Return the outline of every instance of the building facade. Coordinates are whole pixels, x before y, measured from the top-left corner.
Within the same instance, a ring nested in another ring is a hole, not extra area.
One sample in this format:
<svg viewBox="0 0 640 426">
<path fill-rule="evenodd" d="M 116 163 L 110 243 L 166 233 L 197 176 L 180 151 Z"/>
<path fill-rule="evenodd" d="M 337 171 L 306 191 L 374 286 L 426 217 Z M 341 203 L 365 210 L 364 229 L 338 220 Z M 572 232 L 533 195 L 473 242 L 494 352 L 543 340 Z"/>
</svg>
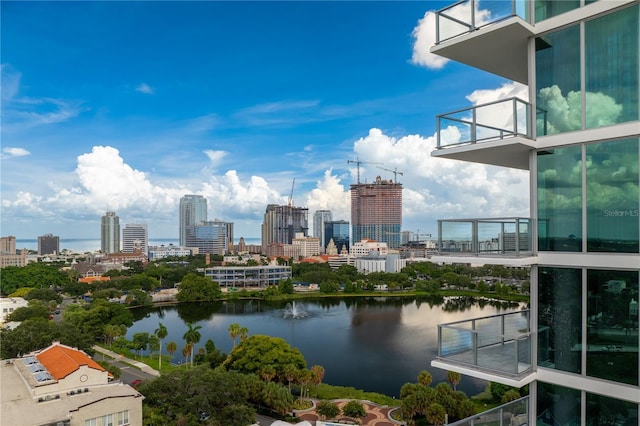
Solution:
<svg viewBox="0 0 640 426">
<path fill-rule="evenodd" d="M 320 239 L 316 237 L 311 237 L 305 236 L 300 233 L 299 232 L 292 241 L 292 246 L 298 246 L 300 252 L 299 257 L 306 257 L 315 256 L 321 253 Z"/>
<path fill-rule="evenodd" d="M 126 224 L 122 231 L 122 251 L 125 253 L 133 253 L 137 251 L 146 254 L 148 250 L 148 228 L 146 224 Z"/>
<path fill-rule="evenodd" d="M 261 231 L 263 253 L 267 253 L 269 245 L 276 244 L 291 244 L 297 233 L 301 233 L 306 237 L 308 234 L 308 208 L 300 207 L 296 207 L 292 205 L 281 205 L 269 204 L 266 209 Z"/>
<path fill-rule="evenodd" d="M 26 265 L 27 259 L 27 250 L 23 249 L 18 253 L 16 250 L 16 236 L 9 236 L 7 237 L 0 237 L 0 269 L 9 266 L 15 266 L 22 267 Z"/>
<path fill-rule="evenodd" d="M 324 230 L 325 240 L 324 251 L 326 252 L 328 245 L 332 240 L 338 253 L 340 253 L 343 249 L 348 252 L 350 248 L 349 227 L 349 222 L 344 220 L 340 220 L 336 221 L 330 221 L 325 223 L 325 232 Z"/>
<path fill-rule="evenodd" d="M 386 256 L 389 252 L 389 248 L 386 242 L 380 242 L 367 239 L 363 239 L 351 245 L 350 255 L 357 257 L 368 256 L 372 254 L 382 256 Z"/>
<path fill-rule="evenodd" d="M 207 221 L 207 199 L 200 195 L 187 194 L 180 199 L 179 210 L 179 246 L 187 246 L 187 227 L 199 224 L 203 222 Z"/>
<path fill-rule="evenodd" d="M 103 253 L 116 253 L 120 252 L 120 225 L 119 218 L 115 212 L 108 212 L 101 218 L 101 249 Z"/>
<path fill-rule="evenodd" d="M 325 236 L 326 223 L 332 221 L 332 214 L 330 210 L 318 210 L 314 212 L 313 221 L 313 236 L 320 239 L 320 243 L 324 253 L 328 240 Z"/>
<path fill-rule="evenodd" d="M 461 334 L 461 325 L 440 324 L 438 358 L 431 365 L 491 381 L 519 387 L 529 384 L 529 396 L 517 404 L 528 404 L 528 409 L 517 414 L 525 424 L 554 425 L 637 424 L 640 401 L 639 335 L 637 306 L 640 274 L 640 197 L 639 193 L 640 121 L 640 4 L 638 0 L 600 1 L 537 1 L 512 3 L 509 14 L 466 13 L 456 5 L 437 12 L 438 41 L 431 52 L 527 85 L 529 101 L 513 98 L 440 115 L 438 119 L 438 144 L 433 156 L 527 170 L 531 178 L 529 240 L 523 240 L 513 233 L 505 234 L 504 249 L 516 249 L 506 256 L 485 256 L 476 248 L 474 263 L 531 266 L 531 309 L 495 317 L 504 331 L 500 334 L 479 328 Z M 431 258 L 436 261 L 469 262 L 470 258 L 453 254 Z M 474 17 L 491 16 L 491 22 L 474 22 Z M 481 2 L 471 3 L 471 9 L 484 7 Z M 495 345 L 479 345 L 493 337 Z M 471 32 L 458 23 L 468 21 Z M 521 242 L 530 247 L 519 251 Z"/>
<path fill-rule="evenodd" d="M 198 224 L 186 226 L 186 246 L 190 248 L 197 248 L 200 254 L 210 254 L 223 255 L 228 253 L 230 247 L 228 232 L 233 232 L 233 223 L 215 220 L 213 221 L 205 221 Z"/>
<path fill-rule="evenodd" d="M 204 272 L 206 277 L 217 283 L 222 287 L 249 287 L 258 288 L 267 287 L 273 285 L 278 285 L 281 280 L 286 280 L 292 278 L 292 271 L 290 266 L 269 265 L 267 266 L 223 266 L 210 268 L 206 268 Z"/>
<path fill-rule="evenodd" d="M 55 236 L 51 234 L 46 234 L 42 236 L 38 236 L 38 255 L 45 255 L 56 254 L 56 255 L 60 253 L 60 240 L 59 236 Z"/>
<path fill-rule="evenodd" d="M 365 238 L 387 243 L 390 248 L 398 249 L 401 244 L 402 206 L 402 184 L 389 180 L 384 180 L 379 175 L 373 183 L 351 184 L 351 221 L 353 241 L 359 241 Z"/>
</svg>

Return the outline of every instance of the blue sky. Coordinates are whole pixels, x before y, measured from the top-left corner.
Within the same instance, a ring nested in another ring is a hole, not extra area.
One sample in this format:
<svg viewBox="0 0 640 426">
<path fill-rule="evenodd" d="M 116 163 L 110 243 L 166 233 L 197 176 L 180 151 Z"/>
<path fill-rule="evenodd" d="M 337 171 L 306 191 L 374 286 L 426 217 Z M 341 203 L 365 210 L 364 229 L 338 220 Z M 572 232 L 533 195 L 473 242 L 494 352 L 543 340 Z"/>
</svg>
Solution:
<svg viewBox="0 0 640 426">
<path fill-rule="evenodd" d="M 451 3 L 434 1 L 354 2 L 19 2 L 1 1 L 2 148 L 1 157 L 1 234 L 30 239 L 48 232 L 66 238 L 99 238 L 101 216 L 108 210 L 116 211 L 122 223 L 148 223 L 151 238 L 178 237 L 178 198 L 191 192 L 207 196 L 210 217 L 235 222 L 236 236 L 259 237 L 263 214 L 268 203 L 287 203 L 294 178 L 293 203 L 310 208 L 310 219 L 317 209 L 332 209 L 334 219 L 350 220 L 349 185 L 357 180 L 354 159 L 382 165 L 361 164 L 361 181 L 394 177 L 387 169 L 403 172 L 403 230 L 435 234 L 437 218 L 528 215 L 528 176 L 523 172 L 432 158 L 436 115 L 523 92 L 521 86 L 459 64 L 444 61 L 428 53 L 434 38 L 433 11 Z"/>
</svg>

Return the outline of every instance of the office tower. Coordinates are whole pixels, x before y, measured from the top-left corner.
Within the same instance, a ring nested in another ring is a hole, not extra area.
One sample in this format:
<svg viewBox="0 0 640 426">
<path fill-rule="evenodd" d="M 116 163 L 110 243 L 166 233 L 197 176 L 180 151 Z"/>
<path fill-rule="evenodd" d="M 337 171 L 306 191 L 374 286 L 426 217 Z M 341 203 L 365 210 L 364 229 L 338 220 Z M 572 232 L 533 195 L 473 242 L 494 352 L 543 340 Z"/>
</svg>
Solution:
<svg viewBox="0 0 640 426">
<path fill-rule="evenodd" d="M 363 239 L 369 239 L 381 242 L 386 242 L 389 248 L 396 249 L 400 247 L 400 232 L 402 221 L 402 184 L 389 180 L 381 179 L 379 175 L 373 183 L 351 184 L 351 213 L 352 239 L 357 242 Z"/>
<path fill-rule="evenodd" d="M 314 213 L 313 220 L 313 237 L 319 238 L 323 253 L 329 241 L 325 237 L 325 223 L 326 223 L 332 220 L 332 215 L 331 211 L 327 210 L 319 210 Z"/>
<path fill-rule="evenodd" d="M 59 236 L 55 236 L 51 234 L 46 234 L 42 236 L 38 236 L 38 255 L 59 254 L 60 252 L 60 247 L 59 243 L 60 241 Z"/>
<path fill-rule="evenodd" d="M 122 251 L 125 253 L 133 253 L 137 251 L 146 254 L 148 250 L 148 229 L 146 224 L 126 224 L 122 231 Z"/>
<path fill-rule="evenodd" d="M 332 239 L 338 253 L 340 253 L 344 247 L 348 253 L 350 248 L 349 233 L 349 222 L 344 220 L 339 220 L 337 221 L 331 221 L 325 222 L 325 226 L 324 233 L 326 242 L 322 249 L 326 251 L 327 246 Z"/>
<path fill-rule="evenodd" d="M 179 212 L 179 244 L 183 246 L 187 245 L 187 238 L 186 233 L 187 227 L 199 224 L 207 220 L 207 200 L 203 196 L 190 194 L 184 196 L 180 199 Z"/>
<path fill-rule="evenodd" d="M 207 254 L 224 255 L 234 246 L 229 246 L 229 232 L 233 233 L 233 223 L 215 220 L 213 221 L 205 221 L 198 224 L 186 226 L 186 246 L 192 248 L 197 246 L 200 254 Z"/>
<path fill-rule="evenodd" d="M 640 400 L 639 373 L 638 285 L 640 272 L 640 225 L 639 166 L 640 132 L 639 1 L 539 0 L 528 2 L 497 2 L 509 10 L 482 11 L 484 2 L 471 3 L 468 13 L 457 5 L 437 12 L 438 42 L 431 52 L 527 85 L 529 101 L 513 98 L 438 115 L 437 147 L 432 156 L 527 170 L 530 175 L 530 218 L 467 219 L 470 247 L 475 259 L 456 254 L 433 257 L 433 261 L 466 262 L 532 267 L 530 310 L 512 312 L 489 319 L 439 325 L 439 357 L 431 365 L 499 383 L 520 387 L 529 384 L 529 396 L 515 404 L 524 409 L 506 411 L 520 424 L 553 425 L 637 425 Z M 462 228 L 453 220 L 439 220 L 439 241 L 449 240 L 449 230 Z M 480 243 L 494 237 L 498 248 L 486 256 Z"/>
<path fill-rule="evenodd" d="M 266 248 L 272 244 L 291 244 L 292 240 L 296 235 L 296 233 L 301 233 L 306 237 L 308 230 L 308 208 L 300 207 L 296 207 L 292 205 L 281 205 L 269 204 L 266 209 L 262 226 L 262 242 L 263 252 L 266 252 Z"/>
<path fill-rule="evenodd" d="M 101 251 L 104 253 L 116 253 L 120 252 L 120 227 L 119 218 L 115 212 L 108 212 L 101 218 Z"/>
<path fill-rule="evenodd" d="M 9 255 L 16 255 L 16 236 L 9 236 L 7 237 L 0 237 L 0 254 Z"/>
</svg>

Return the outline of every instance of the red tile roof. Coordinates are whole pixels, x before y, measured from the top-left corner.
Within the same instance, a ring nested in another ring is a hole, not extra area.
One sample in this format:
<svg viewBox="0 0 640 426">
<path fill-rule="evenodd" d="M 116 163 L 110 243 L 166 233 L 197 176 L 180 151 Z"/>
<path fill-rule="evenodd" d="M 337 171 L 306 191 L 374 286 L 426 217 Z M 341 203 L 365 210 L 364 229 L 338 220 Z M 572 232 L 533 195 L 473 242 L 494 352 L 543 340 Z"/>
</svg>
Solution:
<svg viewBox="0 0 640 426">
<path fill-rule="evenodd" d="M 58 344 L 54 344 L 36 356 L 40 362 L 56 380 L 62 379 L 77 370 L 84 365 L 102 371 L 106 370 L 98 364 L 82 351 Z"/>
</svg>

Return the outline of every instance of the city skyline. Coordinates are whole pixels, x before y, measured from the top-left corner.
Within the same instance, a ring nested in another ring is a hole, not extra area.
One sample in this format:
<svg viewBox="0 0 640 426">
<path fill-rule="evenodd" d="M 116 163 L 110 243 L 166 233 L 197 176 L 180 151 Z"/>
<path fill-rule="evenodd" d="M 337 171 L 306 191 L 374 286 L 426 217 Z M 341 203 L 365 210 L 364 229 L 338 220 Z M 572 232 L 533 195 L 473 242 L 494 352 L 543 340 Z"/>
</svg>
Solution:
<svg viewBox="0 0 640 426">
<path fill-rule="evenodd" d="M 525 92 L 521 85 L 430 55 L 434 26 L 431 11 L 447 6 L 448 2 L 418 2 L 43 2 L 1 2 L 2 73 L 1 233 L 22 239 L 50 233 L 66 238 L 99 238 L 100 220 L 105 211 L 116 211 L 123 223 L 147 223 L 150 238 L 177 236 L 179 199 L 186 194 L 199 194 L 209 199 L 209 216 L 234 223 L 237 237 L 257 238 L 267 204 L 308 207 L 310 216 L 317 210 L 331 210 L 335 219 L 350 219 L 350 184 L 361 182 L 395 178 L 391 170 L 401 171 L 398 181 L 403 184 L 403 230 L 436 234 L 436 219 L 465 217 L 470 210 L 479 216 L 527 215 L 529 182 L 525 172 L 430 157 L 435 145 L 435 115 Z M 374 164 L 354 165 L 354 159 Z"/>
</svg>

